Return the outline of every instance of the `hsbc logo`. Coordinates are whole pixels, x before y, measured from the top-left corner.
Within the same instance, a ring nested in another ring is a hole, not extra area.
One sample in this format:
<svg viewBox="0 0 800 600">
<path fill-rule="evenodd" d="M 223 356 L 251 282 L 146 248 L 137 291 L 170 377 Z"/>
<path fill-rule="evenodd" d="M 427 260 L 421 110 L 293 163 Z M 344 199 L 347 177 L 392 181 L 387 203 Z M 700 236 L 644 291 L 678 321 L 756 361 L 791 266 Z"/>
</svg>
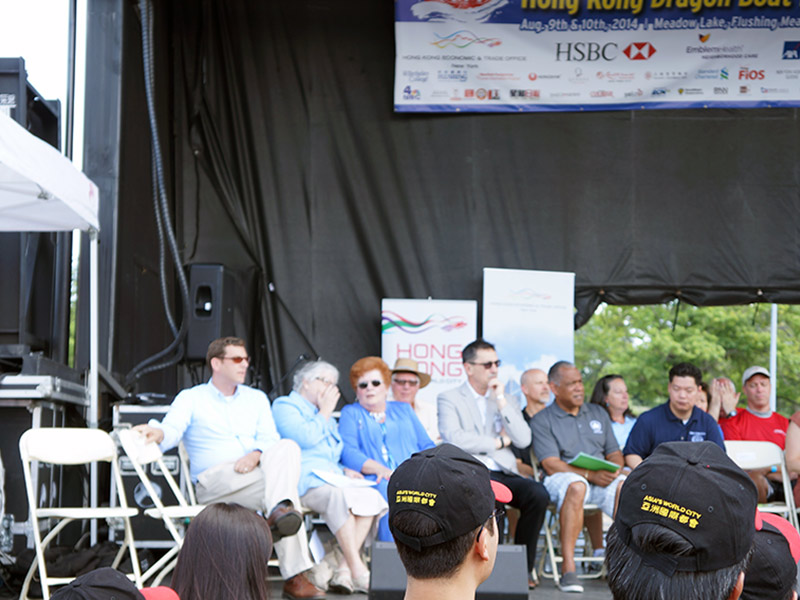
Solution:
<svg viewBox="0 0 800 600">
<path fill-rule="evenodd" d="M 562 43 L 560 42 L 556 44 L 556 61 L 579 62 L 612 61 L 618 56 L 618 45 L 613 42 L 602 44 L 595 42 L 574 42 Z"/>
<path fill-rule="evenodd" d="M 655 46 L 648 42 L 636 42 L 628 45 L 622 52 L 631 60 L 647 60 L 653 56 L 656 52 Z"/>
<path fill-rule="evenodd" d="M 747 67 L 740 67 L 739 72 L 738 79 L 741 80 L 751 80 L 749 81 L 764 80 L 765 78 L 765 71 L 762 69 L 759 70 L 755 69 L 751 69 Z"/>
</svg>

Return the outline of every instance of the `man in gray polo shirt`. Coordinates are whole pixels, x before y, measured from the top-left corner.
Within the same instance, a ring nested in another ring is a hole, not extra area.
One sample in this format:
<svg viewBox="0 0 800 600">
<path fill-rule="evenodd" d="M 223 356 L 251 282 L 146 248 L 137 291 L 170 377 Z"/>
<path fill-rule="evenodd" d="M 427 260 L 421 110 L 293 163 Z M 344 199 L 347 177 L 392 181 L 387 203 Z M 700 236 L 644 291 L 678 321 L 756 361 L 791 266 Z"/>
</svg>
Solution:
<svg viewBox="0 0 800 600">
<path fill-rule="evenodd" d="M 544 485 L 559 511 L 560 535 L 563 562 L 560 587 L 562 591 L 583 592 L 577 576 L 574 558 L 575 544 L 584 524 L 583 506 L 587 503 L 597 504 L 608 516 L 613 516 L 619 486 L 624 477 L 620 477 L 623 457 L 613 432 L 607 411 L 598 405 L 584 403 L 584 389 L 580 371 L 569 362 L 559 361 L 551 367 L 548 376 L 550 387 L 555 396 L 554 402 L 534 416 L 531 422 L 534 451 L 546 474 Z M 613 462 L 621 467 L 615 472 L 602 470 L 592 471 L 567 464 L 581 452 Z"/>
</svg>

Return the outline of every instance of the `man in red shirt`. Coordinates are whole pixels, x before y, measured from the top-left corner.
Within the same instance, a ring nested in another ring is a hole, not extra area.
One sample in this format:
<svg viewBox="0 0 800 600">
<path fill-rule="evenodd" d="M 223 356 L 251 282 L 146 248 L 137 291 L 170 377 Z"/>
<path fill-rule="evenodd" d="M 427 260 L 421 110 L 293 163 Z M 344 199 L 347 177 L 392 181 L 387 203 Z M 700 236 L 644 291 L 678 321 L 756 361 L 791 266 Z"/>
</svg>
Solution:
<svg viewBox="0 0 800 600">
<path fill-rule="evenodd" d="M 745 396 L 747 404 L 745 409 L 734 410 L 726 417 L 721 417 L 719 422 L 726 440 L 769 441 L 784 449 L 789 422 L 787 418 L 771 410 L 770 403 L 771 382 L 769 370 L 760 366 L 751 366 L 744 372 L 742 380 L 742 391 Z M 772 472 L 766 470 L 749 472 L 759 491 L 759 502 L 764 502 L 783 499 L 782 477 L 780 472 Z"/>
</svg>

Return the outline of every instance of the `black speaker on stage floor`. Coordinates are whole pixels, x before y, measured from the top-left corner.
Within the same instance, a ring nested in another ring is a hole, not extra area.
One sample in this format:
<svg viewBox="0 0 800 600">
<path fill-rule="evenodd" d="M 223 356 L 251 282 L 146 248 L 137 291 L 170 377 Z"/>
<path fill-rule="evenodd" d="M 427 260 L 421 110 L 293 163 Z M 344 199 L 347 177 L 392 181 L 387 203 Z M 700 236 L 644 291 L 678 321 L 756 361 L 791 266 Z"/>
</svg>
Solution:
<svg viewBox="0 0 800 600">
<path fill-rule="evenodd" d="M 187 336 L 185 357 L 189 360 L 205 360 L 208 344 L 213 340 L 223 336 L 234 335 L 234 304 L 235 284 L 232 276 L 223 265 L 209 264 L 192 264 L 190 268 L 190 302 L 189 327 Z"/>
<path fill-rule="evenodd" d="M 477 589 L 477 599 L 482 600 L 528 600 L 528 579 L 526 574 L 527 564 L 525 547 L 521 545 L 500 545 L 492 575 Z M 368 600 L 402 600 L 405 594 L 406 580 L 405 571 L 394 544 L 386 542 L 377 542 L 372 546 L 371 578 Z"/>
</svg>

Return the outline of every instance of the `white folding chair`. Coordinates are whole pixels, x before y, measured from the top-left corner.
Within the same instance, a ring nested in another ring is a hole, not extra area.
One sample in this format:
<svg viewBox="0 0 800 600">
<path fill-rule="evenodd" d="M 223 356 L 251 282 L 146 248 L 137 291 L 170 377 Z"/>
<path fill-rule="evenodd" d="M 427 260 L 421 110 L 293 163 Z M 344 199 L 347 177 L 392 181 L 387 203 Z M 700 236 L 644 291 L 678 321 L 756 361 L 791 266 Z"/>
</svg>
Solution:
<svg viewBox="0 0 800 600">
<path fill-rule="evenodd" d="M 547 509 L 547 513 L 543 526 L 545 533 L 545 553 L 539 556 L 537 570 L 537 575 L 546 578 L 552 577 L 557 587 L 560 581 L 559 569 L 558 565 L 563 561 L 560 551 L 560 539 L 558 533 L 559 522 L 557 508 L 554 503 L 549 503 Z M 588 565 L 599 564 L 601 568 L 592 573 L 582 573 L 577 576 L 582 579 L 605 577 L 605 566 L 604 557 L 597 557 L 593 556 L 589 539 L 588 531 L 585 527 L 582 533 L 584 555 L 576 554 L 574 558 L 576 564 Z M 585 504 L 584 509 L 584 515 L 600 512 L 600 507 L 595 504 Z M 532 464 L 536 481 L 540 480 L 540 474 L 536 457 L 531 449 Z M 546 559 L 550 563 L 550 573 L 544 568 Z"/>
<path fill-rule="evenodd" d="M 142 579 L 131 526 L 130 518 L 138 514 L 138 509 L 128 507 L 117 461 L 116 445 L 107 432 L 96 429 L 74 428 L 38 428 L 25 431 L 19 440 L 19 445 L 37 559 L 32 564 L 25 579 L 20 595 L 21 600 L 27 599 L 29 589 L 34 573 L 38 570 L 44 600 L 50 600 L 50 586 L 67 584 L 76 577 L 49 577 L 46 570 L 45 549 L 64 527 L 75 520 L 93 519 L 122 520 L 125 534 L 120 549 L 111 566 L 117 568 L 127 548 L 129 553 L 133 571 L 129 576 L 138 587 L 142 587 Z M 110 463 L 112 475 L 119 491 L 119 507 L 66 507 L 40 508 L 36 489 L 33 484 L 32 469 L 38 468 L 38 462 L 60 465 L 73 465 L 94 463 L 102 461 Z M 40 526 L 45 522 L 58 521 L 42 539 Z"/>
<path fill-rule="evenodd" d="M 132 429 L 120 429 L 116 433 L 124 451 L 154 504 L 153 508 L 147 508 L 144 512 L 148 517 L 161 520 L 175 541 L 174 546 L 142 574 L 143 581 L 147 581 L 150 577 L 156 576 L 152 584 L 158 585 L 163 577 L 174 568 L 176 556 L 182 546 L 184 534 L 184 524 L 199 514 L 206 506 L 189 503 L 163 460 L 162 452 L 154 442 L 146 443 L 143 434 Z M 166 481 L 177 501 L 177 505 L 165 506 L 158 492 L 146 472 L 146 465 L 155 466 Z"/>
<path fill-rule="evenodd" d="M 783 451 L 776 444 L 766 441 L 743 441 L 733 440 L 724 442 L 728 456 L 741 468 L 746 471 L 775 467 L 779 468 L 782 475 L 782 483 L 784 494 L 784 502 L 770 502 L 758 505 L 759 511 L 782 514 L 791 522 L 794 527 L 798 529 L 798 522 L 793 491 L 786 466 Z"/>
</svg>

